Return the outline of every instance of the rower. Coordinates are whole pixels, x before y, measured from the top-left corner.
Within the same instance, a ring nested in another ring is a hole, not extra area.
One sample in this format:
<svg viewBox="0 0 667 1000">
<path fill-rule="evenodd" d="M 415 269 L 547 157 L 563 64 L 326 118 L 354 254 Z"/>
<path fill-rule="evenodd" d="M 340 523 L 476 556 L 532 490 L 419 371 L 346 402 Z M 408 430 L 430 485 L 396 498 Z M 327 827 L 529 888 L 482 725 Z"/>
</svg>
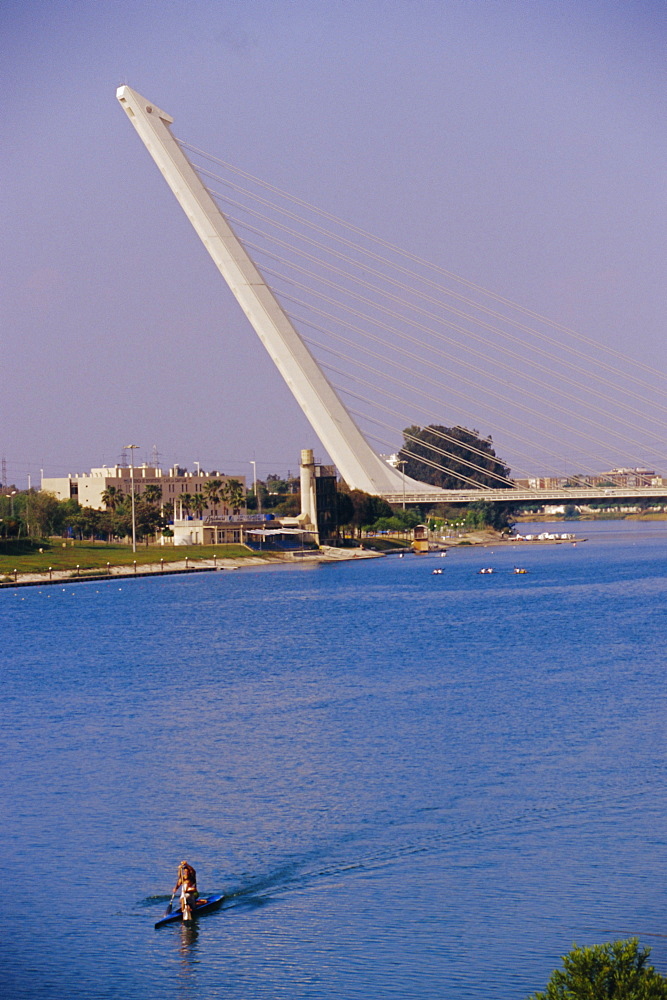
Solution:
<svg viewBox="0 0 667 1000">
<path fill-rule="evenodd" d="M 181 887 L 180 902 L 184 922 L 192 920 L 192 914 L 198 895 L 196 877 L 196 871 L 188 862 L 184 860 L 179 865 L 176 884 L 174 888 L 174 893 Z"/>
</svg>

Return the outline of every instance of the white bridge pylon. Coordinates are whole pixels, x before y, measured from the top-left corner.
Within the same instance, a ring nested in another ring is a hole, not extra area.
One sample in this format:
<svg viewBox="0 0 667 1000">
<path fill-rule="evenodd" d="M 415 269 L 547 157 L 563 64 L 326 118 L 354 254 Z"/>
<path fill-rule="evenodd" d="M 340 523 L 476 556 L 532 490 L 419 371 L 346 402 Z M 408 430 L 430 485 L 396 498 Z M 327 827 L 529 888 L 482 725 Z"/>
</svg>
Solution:
<svg viewBox="0 0 667 1000">
<path fill-rule="evenodd" d="M 117 90 L 118 99 L 216 265 L 306 416 L 316 434 L 350 488 L 393 498 L 418 495 L 427 499 L 447 495 L 448 491 L 404 476 L 386 462 L 371 448 L 246 251 L 171 132 L 172 117 L 129 87 L 124 85 Z"/>
</svg>

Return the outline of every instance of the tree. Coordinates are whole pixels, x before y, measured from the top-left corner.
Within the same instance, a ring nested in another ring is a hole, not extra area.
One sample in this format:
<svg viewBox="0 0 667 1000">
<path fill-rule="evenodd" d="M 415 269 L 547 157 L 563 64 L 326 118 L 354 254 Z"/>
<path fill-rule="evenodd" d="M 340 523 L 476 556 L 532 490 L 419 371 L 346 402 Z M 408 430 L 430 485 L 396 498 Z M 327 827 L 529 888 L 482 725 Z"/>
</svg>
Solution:
<svg viewBox="0 0 667 1000">
<path fill-rule="evenodd" d="M 478 431 L 458 426 L 449 428 L 439 425 L 430 425 L 424 428 L 412 425 L 403 431 L 405 442 L 399 454 L 399 461 L 405 462 L 404 475 L 447 489 L 460 489 L 469 486 L 469 479 L 480 485 L 495 488 L 512 487 L 508 481 L 511 470 L 496 456 L 491 437 L 481 438 Z"/>
<path fill-rule="evenodd" d="M 101 512 L 93 508 L 80 506 L 78 511 L 70 519 L 70 524 L 73 530 L 80 539 L 89 538 L 94 538 L 100 529 Z M 116 515 L 110 515 L 113 519 Z"/>
<path fill-rule="evenodd" d="M 117 506 L 121 504 L 125 498 L 125 497 L 120 487 L 116 487 L 112 485 L 106 488 L 102 493 L 101 498 L 107 509 L 115 512 Z"/>
<path fill-rule="evenodd" d="M 192 497 L 190 503 L 191 508 L 195 514 L 200 518 L 202 517 L 204 509 L 206 506 L 206 500 L 202 494 L 197 492 Z"/>
<path fill-rule="evenodd" d="M 281 496 L 277 495 L 277 502 L 271 508 L 275 515 L 279 517 L 295 517 L 299 515 L 301 511 L 301 503 L 300 496 L 296 494 L 289 494 Z"/>
<path fill-rule="evenodd" d="M 646 963 L 651 949 L 640 948 L 637 937 L 626 940 L 582 948 L 575 946 L 563 959 L 563 969 L 555 970 L 547 985 L 546 991 L 533 993 L 527 1000 L 667 1000 L 667 980 Z"/>
<path fill-rule="evenodd" d="M 162 499 L 162 491 L 161 487 L 155 484 L 148 484 L 143 492 L 142 499 L 147 503 L 157 505 L 161 503 Z"/>
<path fill-rule="evenodd" d="M 239 513 L 240 509 L 244 504 L 244 490 L 242 485 L 239 480 L 233 478 L 228 480 L 224 487 L 224 491 L 221 498 L 232 508 L 235 514 Z"/>
<path fill-rule="evenodd" d="M 336 497 L 337 523 L 340 527 L 346 525 L 351 525 L 354 515 L 354 505 L 349 493 L 338 489 Z"/>
<path fill-rule="evenodd" d="M 163 526 L 163 519 L 159 510 L 155 504 L 148 502 L 142 498 L 136 503 L 135 516 L 135 523 L 137 532 L 139 537 L 147 539 L 148 536 L 156 534 L 158 529 Z"/>
<path fill-rule="evenodd" d="M 510 502 L 494 502 L 478 501 L 466 507 L 464 520 L 465 526 L 470 529 L 489 527 L 502 531 L 511 527 L 514 523 L 514 504 Z"/>
<path fill-rule="evenodd" d="M 112 535 L 121 538 L 126 537 L 132 534 L 132 524 L 131 513 L 122 506 L 112 514 L 111 523 Z"/>
<path fill-rule="evenodd" d="M 221 479 L 213 479 L 204 483 L 203 488 L 203 493 L 208 507 L 213 508 L 217 506 L 220 502 L 220 491 L 223 484 Z"/>
<path fill-rule="evenodd" d="M 54 524 L 58 517 L 60 503 L 55 494 L 44 491 L 30 491 L 26 496 L 26 516 L 28 520 L 31 536 L 45 537 L 54 533 Z"/>
<path fill-rule="evenodd" d="M 284 494 L 289 492 L 289 485 L 287 481 L 282 479 L 277 474 L 268 474 L 266 481 L 267 490 L 270 495 L 277 494 Z"/>
<path fill-rule="evenodd" d="M 356 527 L 359 531 L 375 523 L 379 518 L 392 516 L 393 512 L 391 506 L 382 497 L 374 496 L 358 490 L 353 490 L 348 494 L 353 508 L 353 514 L 348 523 Z"/>
</svg>

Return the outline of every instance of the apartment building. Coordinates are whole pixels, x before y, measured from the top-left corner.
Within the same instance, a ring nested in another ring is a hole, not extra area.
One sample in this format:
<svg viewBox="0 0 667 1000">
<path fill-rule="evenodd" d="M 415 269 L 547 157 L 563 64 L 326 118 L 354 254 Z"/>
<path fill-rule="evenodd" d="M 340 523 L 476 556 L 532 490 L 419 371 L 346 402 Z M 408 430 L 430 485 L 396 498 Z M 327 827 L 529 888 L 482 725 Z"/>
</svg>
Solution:
<svg viewBox="0 0 667 1000">
<path fill-rule="evenodd" d="M 42 477 L 41 489 L 55 494 L 59 500 L 76 499 L 83 506 L 101 509 L 105 507 L 103 497 L 110 486 L 126 495 L 131 494 L 133 482 L 135 494 L 141 495 L 149 485 L 160 488 L 162 503 L 174 502 L 175 511 L 183 515 L 183 496 L 202 494 L 206 483 L 217 479 L 225 484 L 232 480 L 240 483 L 245 497 L 246 485 L 245 476 L 230 476 L 214 471 L 206 473 L 202 469 L 192 473 L 183 468 L 176 466 L 166 471 L 158 467 L 143 464 L 134 467 L 117 465 L 109 467 L 93 468 L 90 472 L 62 477 Z M 223 502 L 207 508 L 207 514 L 217 517 L 224 517 L 245 509 L 245 506 L 233 509 Z"/>
</svg>

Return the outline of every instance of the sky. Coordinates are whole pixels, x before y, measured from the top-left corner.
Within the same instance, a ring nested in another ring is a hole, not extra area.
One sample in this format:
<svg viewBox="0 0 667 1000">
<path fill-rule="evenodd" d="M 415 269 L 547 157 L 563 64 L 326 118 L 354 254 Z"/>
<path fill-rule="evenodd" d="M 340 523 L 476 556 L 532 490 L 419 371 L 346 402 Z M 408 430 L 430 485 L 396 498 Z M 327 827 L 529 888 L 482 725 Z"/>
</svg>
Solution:
<svg viewBox="0 0 667 1000">
<path fill-rule="evenodd" d="M 665 370 L 665 77 L 666 3 L 647 0 L 147 0 L 116 2 L 6 0 L 0 9 L 2 94 L 0 301 L 2 376 L 0 450 L 10 483 L 81 472 L 120 460 L 124 445 L 137 443 L 136 461 L 150 461 L 155 447 L 164 466 L 177 464 L 251 476 L 253 459 L 259 476 L 297 470 L 300 448 L 322 448 L 117 103 L 116 88 L 127 83 L 174 117 L 174 133 L 297 196 L 645 364 Z"/>
</svg>

